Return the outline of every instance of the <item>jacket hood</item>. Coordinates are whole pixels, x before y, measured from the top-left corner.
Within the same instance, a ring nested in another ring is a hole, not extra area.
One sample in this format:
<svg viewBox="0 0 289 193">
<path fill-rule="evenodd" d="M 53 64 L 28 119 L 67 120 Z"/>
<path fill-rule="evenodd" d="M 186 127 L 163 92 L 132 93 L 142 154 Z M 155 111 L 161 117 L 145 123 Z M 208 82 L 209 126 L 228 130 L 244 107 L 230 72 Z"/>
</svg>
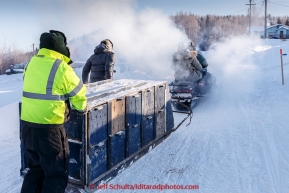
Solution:
<svg viewBox="0 0 289 193">
<path fill-rule="evenodd" d="M 100 44 L 99 45 L 95 47 L 94 52 L 96 54 L 105 52 L 109 52 L 113 51 L 108 49 L 110 48 L 103 43 L 102 43 Z"/>
</svg>

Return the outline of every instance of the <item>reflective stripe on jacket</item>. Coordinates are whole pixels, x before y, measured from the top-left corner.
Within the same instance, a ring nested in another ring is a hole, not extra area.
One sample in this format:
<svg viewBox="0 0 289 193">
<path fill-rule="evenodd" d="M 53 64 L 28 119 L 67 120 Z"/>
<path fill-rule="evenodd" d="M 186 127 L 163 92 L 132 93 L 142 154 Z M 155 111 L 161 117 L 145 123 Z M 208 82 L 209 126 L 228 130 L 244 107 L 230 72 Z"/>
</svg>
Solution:
<svg viewBox="0 0 289 193">
<path fill-rule="evenodd" d="M 70 66 L 67 64 L 70 60 L 69 58 L 57 52 L 43 48 L 39 50 L 37 55 L 32 57 L 24 73 L 23 94 L 22 98 L 21 119 L 28 122 L 40 124 L 63 124 L 65 120 L 66 101 L 69 100 L 73 108 L 78 111 L 84 111 L 86 108 L 86 88 Z"/>
</svg>

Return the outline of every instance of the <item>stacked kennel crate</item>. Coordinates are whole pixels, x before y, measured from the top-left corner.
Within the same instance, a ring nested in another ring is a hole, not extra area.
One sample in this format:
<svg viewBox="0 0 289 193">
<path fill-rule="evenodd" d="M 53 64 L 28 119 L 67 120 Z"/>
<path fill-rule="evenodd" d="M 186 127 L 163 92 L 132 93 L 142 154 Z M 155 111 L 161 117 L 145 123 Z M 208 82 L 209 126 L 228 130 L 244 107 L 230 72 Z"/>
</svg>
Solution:
<svg viewBox="0 0 289 193">
<path fill-rule="evenodd" d="M 153 148 L 169 135 L 174 127 L 173 116 L 171 108 L 167 82 L 159 81 L 125 80 L 119 80 L 109 82 L 109 81 L 87 84 L 88 112 L 82 116 L 73 110 L 70 119 L 65 125 L 69 140 L 70 155 L 69 162 L 69 186 L 73 186 L 85 189 L 95 188 L 99 183 L 107 182 L 135 161 L 141 157 Z M 23 150 L 23 144 L 21 144 L 22 158 L 21 174 L 24 175 L 26 167 Z"/>
</svg>

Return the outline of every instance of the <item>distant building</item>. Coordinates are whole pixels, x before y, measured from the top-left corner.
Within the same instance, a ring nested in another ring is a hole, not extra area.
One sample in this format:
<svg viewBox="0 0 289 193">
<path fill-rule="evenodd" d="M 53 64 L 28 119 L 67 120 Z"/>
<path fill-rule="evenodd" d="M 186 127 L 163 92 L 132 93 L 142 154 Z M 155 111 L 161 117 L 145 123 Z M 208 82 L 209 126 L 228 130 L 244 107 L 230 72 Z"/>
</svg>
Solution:
<svg viewBox="0 0 289 193">
<path fill-rule="evenodd" d="M 267 27 L 267 38 L 272 39 L 289 39 L 289 26 L 283 25 L 281 24 L 277 24 L 272 26 Z M 261 32 L 260 30 L 260 36 L 263 37 L 264 37 L 264 28 Z"/>
<path fill-rule="evenodd" d="M 280 39 L 289 39 L 289 26 L 281 26 L 283 27 L 279 27 L 276 32 L 276 36 Z"/>
</svg>

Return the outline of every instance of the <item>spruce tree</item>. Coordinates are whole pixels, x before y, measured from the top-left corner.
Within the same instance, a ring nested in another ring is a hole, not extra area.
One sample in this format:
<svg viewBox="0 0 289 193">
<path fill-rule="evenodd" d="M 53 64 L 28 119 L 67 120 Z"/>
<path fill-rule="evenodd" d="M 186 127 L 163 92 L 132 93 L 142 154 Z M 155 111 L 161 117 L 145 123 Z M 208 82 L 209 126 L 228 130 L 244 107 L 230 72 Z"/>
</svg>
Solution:
<svg viewBox="0 0 289 193">
<path fill-rule="evenodd" d="M 277 19 L 277 24 L 282 24 L 281 18 L 279 16 Z"/>
<path fill-rule="evenodd" d="M 285 24 L 285 25 L 289 26 L 289 18 L 287 17 Z"/>
</svg>

